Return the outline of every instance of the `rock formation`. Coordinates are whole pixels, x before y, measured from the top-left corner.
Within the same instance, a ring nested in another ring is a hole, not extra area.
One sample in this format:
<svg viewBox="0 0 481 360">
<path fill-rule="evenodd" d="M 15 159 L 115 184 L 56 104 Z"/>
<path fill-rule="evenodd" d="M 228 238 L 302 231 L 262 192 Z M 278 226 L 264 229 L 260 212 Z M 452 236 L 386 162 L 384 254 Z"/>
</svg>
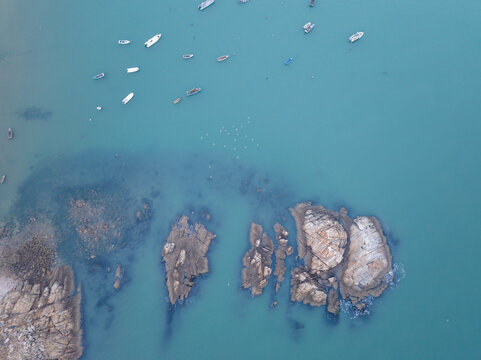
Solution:
<svg viewBox="0 0 481 360">
<path fill-rule="evenodd" d="M 244 268 L 242 271 L 242 287 L 246 289 L 251 287 L 251 294 L 254 296 L 262 294 L 263 288 L 267 285 L 269 277 L 272 271 L 272 256 L 274 248 L 274 245 L 272 241 L 266 234 L 262 232 L 262 227 L 252 222 L 250 231 L 249 240 L 251 247 L 246 253 L 243 259 Z"/>
<path fill-rule="evenodd" d="M 50 224 L 32 217 L 27 224 L 20 226 L 18 224 L 9 229 L 0 239 L 0 359 L 26 360 L 33 359 L 78 359 L 82 354 L 80 319 L 80 303 L 81 297 L 80 288 L 73 297 L 74 279 L 72 268 L 65 266 L 53 266 L 57 260 L 57 254 L 54 245 L 54 236 Z"/>
<path fill-rule="evenodd" d="M 291 300 L 302 302 L 315 306 L 323 305 L 328 302 L 327 311 L 335 315 L 340 311 L 339 294 L 339 289 L 344 300 L 348 300 L 360 310 L 366 307 L 360 302 L 368 296 L 379 296 L 388 286 L 386 275 L 391 269 L 391 254 L 379 223 L 374 217 L 358 217 L 353 220 L 348 217 L 345 209 L 341 209 L 340 214 L 327 210 L 320 206 L 313 206 L 309 203 L 303 203 L 297 205 L 291 212 L 296 221 L 299 258 L 304 259 L 304 266 L 297 267 L 292 271 L 291 290 Z"/>
<path fill-rule="evenodd" d="M 208 250 L 211 242 L 215 237 L 212 233 L 208 232 L 204 226 L 198 223 L 193 226 L 189 224 L 188 216 L 183 215 L 173 227 L 167 239 L 162 251 L 162 256 L 165 263 L 167 286 L 171 304 L 175 304 L 179 300 L 181 304 L 188 297 L 191 289 L 194 285 L 194 281 L 196 277 L 209 271 L 208 260 L 206 256 Z"/>
<path fill-rule="evenodd" d="M 350 229 L 350 239 L 347 257 L 346 267 L 342 276 L 341 287 L 341 293 L 344 298 L 348 298 L 355 303 L 370 295 L 376 297 L 380 295 L 388 285 L 385 276 L 392 268 L 391 253 L 377 218 L 361 216 L 353 219 Z"/>
<path fill-rule="evenodd" d="M 82 355 L 80 320 L 80 305 L 81 295 L 79 290 L 73 297 L 70 296 L 74 288 L 73 272 L 68 266 L 57 267 L 40 281 L 32 284 L 27 280 L 17 282 L 16 286 L 9 291 L 0 298 L 0 351 L 0 358 L 13 360 L 62 359 L 77 359 Z"/>
<path fill-rule="evenodd" d="M 274 274 L 277 277 L 276 290 L 277 293 L 280 288 L 281 284 L 284 279 L 286 269 L 285 262 L 286 257 L 292 254 L 294 250 L 292 246 L 288 246 L 288 233 L 283 226 L 278 223 L 274 224 L 274 230 L 276 234 L 277 248 L 275 252 L 276 259 L 276 263 L 275 267 Z"/>
</svg>

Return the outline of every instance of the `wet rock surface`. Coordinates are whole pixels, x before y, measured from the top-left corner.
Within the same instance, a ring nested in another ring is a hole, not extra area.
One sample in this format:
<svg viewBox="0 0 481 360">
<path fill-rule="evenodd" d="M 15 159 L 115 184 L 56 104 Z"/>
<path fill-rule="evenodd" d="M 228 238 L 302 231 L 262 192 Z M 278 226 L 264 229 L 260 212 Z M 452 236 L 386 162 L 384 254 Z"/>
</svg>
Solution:
<svg viewBox="0 0 481 360">
<path fill-rule="evenodd" d="M 299 257 L 304 260 L 304 266 L 299 266 L 292 271 L 291 290 L 291 297 L 293 301 L 303 302 L 316 307 L 328 303 L 327 311 L 335 315 L 339 314 L 340 308 L 339 289 L 343 300 L 351 302 L 358 310 L 363 311 L 366 307 L 363 300 L 370 296 L 377 297 L 386 289 L 389 283 L 388 275 L 392 270 L 390 250 L 381 228 L 380 224 L 376 218 L 363 216 L 352 219 L 347 215 L 347 211 L 343 209 L 338 213 L 325 209 L 321 206 L 313 206 L 309 203 L 303 203 L 297 205 L 291 212 L 296 221 L 298 248 Z"/>
<path fill-rule="evenodd" d="M 183 215 L 173 227 L 167 239 L 162 251 L 162 257 L 165 264 L 166 278 L 168 291 L 171 304 L 178 302 L 182 303 L 187 299 L 197 277 L 208 272 L 209 268 L 207 254 L 211 242 L 216 236 L 208 231 L 200 222 L 193 225 L 189 224 L 188 216 Z"/>
<path fill-rule="evenodd" d="M 291 246 L 288 245 L 288 233 L 281 224 L 277 223 L 274 226 L 274 230 L 276 234 L 276 238 L 277 246 L 275 253 L 276 261 L 274 272 L 274 274 L 277 278 L 276 288 L 276 292 L 278 292 L 283 281 L 285 276 L 286 268 L 285 261 L 286 257 L 292 254 L 294 250 Z"/>
<path fill-rule="evenodd" d="M 264 233 L 262 227 L 256 223 L 251 223 L 249 238 L 251 248 L 248 250 L 243 258 L 243 263 L 244 267 L 242 271 L 242 287 L 246 289 L 250 288 L 253 296 L 262 294 L 264 288 L 267 286 L 269 277 L 272 271 L 272 256 L 274 249 L 273 241 Z"/>
</svg>

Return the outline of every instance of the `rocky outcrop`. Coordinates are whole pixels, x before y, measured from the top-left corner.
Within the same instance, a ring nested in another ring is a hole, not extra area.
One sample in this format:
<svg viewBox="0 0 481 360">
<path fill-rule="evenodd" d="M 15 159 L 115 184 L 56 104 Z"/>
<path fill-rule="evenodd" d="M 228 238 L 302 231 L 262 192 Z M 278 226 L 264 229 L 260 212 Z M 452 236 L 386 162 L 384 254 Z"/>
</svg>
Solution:
<svg viewBox="0 0 481 360">
<path fill-rule="evenodd" d="M 204 226 L 198 223 L 193 226 L 189 224 L 188 216 L 183 215 L 173 227 L 167 239 L 162 251 L 162 256 L 165 266 L 167 285 L 171 304 L 175 304 L 179 300 L 181 304 L 188 297 L 191 289 L 194 285 L 194 281 L 199 275 L 209 272 L 208 260 L 206 256 L 211 242 L 216 237 L 212 233 L 208 232 Z"/>
<path fill-rule="evenodd" d="M 263 290 L 267 285 L 269 277 L 272 271 L 272 256 L 274 249 L 273 241 L 264 233 L 262 227 L 252 222 L 250 231 L 249 240 L 251 247 L 246 253 L 243 259 L 243 263 L 244 267 L 242 271 L 242 287 L 246 289 L 250 287 L 252 296 L 254 296 L 262 294 Z"/>
<path fill-rule="evenodd" d="M 321 306 L 326 304 L 327 295 L 327 291 L 318 280 L 303 267 L 297 267 L 292 271 L 291 290 L 291 297 L 292 301 L 301 302 L 315 306 Z"/>
<path fill-rule="evenodd" d="M 44 276 L 40 282 L 32 283 L 27 280 L 21 281 L 17 280 L 16 286 L 9 291 L 0 298 L 0 358 L 15 360 L 68 359 L 78 359 L 82 354 L 80 320 L 80 305 L 81 295 L 79 290 L 76 295 L 71 296 L 74 286 L 73 272 L 68 266 L 56 267 L 51 273 Z"/>
<path fill-rule="evenodd" d="M 277 248 L 275 252 L 276 262 L 274 274 L 277 277 L 276 290 L 277 293 L 280 288 L 281 284 L 284 279 L 286 269 L 285 262 L 286 257 L 292 254 L 294 250 L 292 246 L 288 246 L 288 233 L 281 224 L 277 223 L 274 225 L 274 229 L 276 236 Z"/>
<path fill-rule="evenodd" d="M 359 301 L 370 295 L 376 297 L 380 295 L 388 285 L 385 276 L 392 269 L 391 254 L 384 235 L 377 219 L 373 217 L 360 216 L 353 219 L 350 229 L 350 238 L 345 269 L 342 276 L 341 287 L 341 291 L 343 298 L 348 298 L 354 303 Z"/>
<path fill-rule="evenodd" d="M 292 270 L 291 291 L 291 300 L 300 301 L 316 306 L 322 305 L 328 302 L 327 311 L 335 315 L 340 311 L 339 290 L 343 299 L 348 300 L 358 309 L 364 310 L 366 305 L 361 302 L 368 296 L 379 296 L 388 286 L 389 280 L 386 276 L 392 269 L 390 250 L 381 229 L 379 222 L 373 217 L 358 217 L 354 219 L 349 218 L 345 209 L 341 209 L 339 214 L 325 209 L 320 206 L 313 206 L 309 203 L 302 203 L 297 205 L 291 212 L 296 221 L 298 236 L 298 247 L 299 257 L 304 260 L 304 266 Z"/>
<path fill-rule="evenodd" d="M 116 290 L 120 289 L 123 277 L 124 269 L 119 265 L 116 266 L 115 274 L 115 278 L 116 278 L 113 286 Z"/>
<path fill-rule="evenodd" d="M 341 224 L 338 215 L 331 211 L 325 209 L 321 206 L 311 206 L 309 202 L 296 205 L 295 209 L 291 209 L 291 213 L 295 219 L 297 227 L 298 233 L 297 237 L 299 256 L 304 259 L 304 263 L 306 267 L 310 272 L 319 274 L 334 268 L 342 262 L 347 240 L 347 233 Z"/>
</svg>

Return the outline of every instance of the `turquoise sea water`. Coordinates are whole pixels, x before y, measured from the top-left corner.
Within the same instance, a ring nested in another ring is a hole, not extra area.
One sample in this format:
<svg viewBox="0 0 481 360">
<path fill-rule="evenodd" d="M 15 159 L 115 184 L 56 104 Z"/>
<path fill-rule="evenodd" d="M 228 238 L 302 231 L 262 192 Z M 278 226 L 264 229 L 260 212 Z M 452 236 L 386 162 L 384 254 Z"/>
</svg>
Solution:
<svg viewBox="0 0 481 360">
<path fill-rule="evenodd" d="M 99 267 L 76 263 L 77 277 L 83 287 L 84 359 L 176 359 L 315 358 L 428 359 L 481 358 L 480 298 L 478 253 L 481 249 L 477 227 L 481 199 L 480 120 L 481 1 L 343 1 L 319 0 L 314 8 L 308 8 L 308 1 L 257 1 L 240 6 L 233 0 L 222 0 L 200 13 L 196 1 L 82 2 L 3 0 L 0 4 L 0 173 L 9 177 L 0 187 L 0 215 L 5 219 L 19 211 L 28 212 L 34 198 L 51 200 L 63 188 L 100 184 L 130 191 L 131 196 L 150 198 L 155 212 L 148 234 L 136 240 L 136 245 L 109 260 L 124 264 L 128 280 L 119 292 L 112 292 L 112 276 Z M 373 303 L 369 317 L 354 319 L 344 312 L 336 323 L 328 319 L 324 311 L 289 302 L 287 279 L 274 298 L 273 280 L 262 296 L 254 299 L 240 289 L 241 258 L 248 247 L 249 222 L 258 221 L 272 234 L 272 223 L 286 217 L 293 242 L 295 233 L 287 208 L 307 199 L 335 210 L 345 205 L 352 215 L 376 215 L 388 233 L 395 263 L 405 269 L 405 278 Z M 214 218 L 207 226 L 218 235 L 208 254 L 212 272 L 198 281 L 188 302 L 169 313 L 160 252 L 171 225 L 181 213 L 197 213 L 206 207 Z M 197 85 L 204 90 L 174 106 L 172 100 Z M 145 50 L 143 42 L 160 31 L 164 36 L 154 47 Z M 353 45 L 347 42 L 348 35 L 363 30 L 366 36 Z M 301 27 L 307 20 L 317 24 L 312 33 L 304 36 Z M 125 107 L 119 102 L 132 90 L 135 98 Z M 140 66 L 140 73 L 125 75 L 125 67 Z M 15 129 L 15 141 L 6 141 L 7 127 Z M 123 37 L 134 41 L 123 48 L 115 42 Z M 227 53 L 232 57 L 220 64 L 214 58 Z M 105 80 L 93 81 L 91 76 L 105 71 Z M 194 58 L 185 62 L 180 54 L 194 52 Z M 289 67 L 283 64 L 287 57 L 295 59 Z M 280 307 L 268 308 L 275 297 Z"/>
</svg>

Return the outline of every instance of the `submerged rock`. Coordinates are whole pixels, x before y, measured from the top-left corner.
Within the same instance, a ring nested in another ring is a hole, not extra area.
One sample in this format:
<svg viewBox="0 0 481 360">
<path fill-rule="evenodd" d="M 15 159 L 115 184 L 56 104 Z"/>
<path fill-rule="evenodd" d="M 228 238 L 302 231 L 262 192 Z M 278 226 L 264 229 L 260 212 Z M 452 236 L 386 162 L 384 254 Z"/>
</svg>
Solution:
<svg viewBox="0 0 481 360">
<path fill-rule="evenodd" d="M 183 215 L 173 227 L 167 239 L 162 251 L 162 257 L 165 263 L 167 286 L 171 304 L 175 304 L 179 300 L 181 304 L 188 297 L 191 289 L 194 285 L 194 281 L 196 277 L 209 271 L 208 260 L 206 256 L 208 250 L 211 242 L 215 237 L 212 233 L 208 232 L 202 224 L 197 223 L 193 226 L 189 224 L 189 220 L 187 216 Z"/>
<path fill-rule="evenodd" d="M 15 287 L 0 297 L 0 350 L 0 358 L 13 360 L 62 359 L 78 359 L 82 354 L 80 319 L 80 306 L 81 294 L 79 290 L 76 295 L 71 296 L 74 286 L 73 272 L 70 267 L 62 266 L 56 268 L 39 282 L 32 283 L 27 280 L 23 281 L 18 281 Z"/>
<path fill-rule="evenodd" d="M 242 287 L 246 289 L 251 287 L 251 294 L 254 296 L 262 294 L 264 286 L 267 286 L 268 279 L 272 271 L 272 256 L 274 248 L 274 245 L 272 241 L 266 234 L 262 232 L 262 227 L 252 222 L 250 231 L 249 240 L 251 247 L 246 253 L 243 259 L 244 268 L 242 271 Z"/>
<path fill-rule="evenodd" d="M 337 214 L 331 211 L 325 209 L 321 206 L 311 206 L 309 202 L 296 205 L 295 209 L 291 209 L 291 213 L 295 219 L 297 227 L 297 239 L 299 256 L 304 259 L 304 263 L 306 267 L 310 272 L 319 274 L 335 267 L 343 260 L 344 251 L 347 243 L 347 233 L 340 222 Z"/>
<path fill-rule="evenodd" d="M 277 248 L 275 252 L 276 259 L 276 263 L 275 267 L 274 274 L 277 277 L 276 290 L 277 293 L 280 288 L 281 284 L 284 279 L 285 271 L 286 271 L 285 260 L 287 256 L 292 254 L 293 248 L 287 245 L 288 243 L 288 233 L 283 226 L 278 223 L 274 224 L 274 230 L 276 234 Z"/>
<path fill-rule="evenodd" d="M 385 236 L 384 236 L 379 222 L 376 218 L 362 216 L 354 218 L 350 227 L 350 240 L 347 255 L 347 260 L 341 283 L 341 291 L 343 298 L 348 298 L 355 303 L 369 296 L 377 297 L 385 290 L 388 284 L 385 280 L 385 275 L 392 270 L 392 263 L 390 251 Z"/>
</svg>

